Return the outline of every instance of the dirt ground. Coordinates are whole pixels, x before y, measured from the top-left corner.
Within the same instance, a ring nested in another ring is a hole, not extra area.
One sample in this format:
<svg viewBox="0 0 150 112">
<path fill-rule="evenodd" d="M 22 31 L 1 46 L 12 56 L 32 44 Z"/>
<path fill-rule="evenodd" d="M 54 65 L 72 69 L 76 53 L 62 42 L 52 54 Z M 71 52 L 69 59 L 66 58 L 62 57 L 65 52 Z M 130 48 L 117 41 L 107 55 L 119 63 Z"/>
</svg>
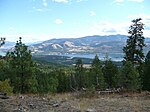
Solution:
<svg viewBox="0 0 150 112">
<path fill-rule="evenodd" d="M 127 93 L 121 94 L 112 94 L 98 95 L 98 94 L 93 97 L 88 98 L 83 96 L 82 97 L 78 96 L 80 97 L 75 96 L 73 93 L 69 93 L 50 95 L 17 95 L 11 96 L 7 99 L 0 99 L 0 112 L 150 112 L 150 94 L 145 92 L 143 93 L 136 93 L 132 94 Z"/>
</svg>

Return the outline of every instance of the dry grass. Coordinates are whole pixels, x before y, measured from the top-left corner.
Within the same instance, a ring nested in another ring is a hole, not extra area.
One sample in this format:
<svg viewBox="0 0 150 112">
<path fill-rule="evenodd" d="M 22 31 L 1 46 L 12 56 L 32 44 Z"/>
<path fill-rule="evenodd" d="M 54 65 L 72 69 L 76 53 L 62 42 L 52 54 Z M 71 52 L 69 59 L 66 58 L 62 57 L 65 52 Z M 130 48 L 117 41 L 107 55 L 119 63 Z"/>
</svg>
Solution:
<svg viewBox="0 0 150 112">
<path fill-rule="evenodd" d="M 58 94 L 54 97 L 57 99 L 64 99 L 64 98 L 75 108 L 81 111 L 81 112 L 85 112 L 85 110 L 90 109 L 94 109 L 98 111 L 99 112 L 111 111 L 116 112 L 128 111 L 137 112 L 142 112 L 140 111 L 149 112 L 150 110 L 150 96 L 145 95 L 145 93 L 126 93 L 119 95 L 120 94 L 115 94 L 97 95 L 89 98 L 85 97 L 81 97 L 75 98 L 77 97 L 72 96 L 72 94 L 68 94 L 64 93 L 66 94 Z"/>
<path fill-rule="evenodd" d="M 35 95 L 24 95 L 24 99 L 20 99 L 19 96 L 13 96 L 12 99 L 7 100 L 3 100 L 0 105 L 1 106 L 2 104 L 5 110 L 7 106 L 8 107 L 7 110 L 12 110 L 10 109 L 19 108 L 17 107 L 19 103 L 23 104 L 21 105 L 29 109 L 28 105 L 31 101 L 35 107 L 37 108 L 29 110 L 33 112 L 37 112 L 41 111 L 46 112 L 84 112 L 88 109 L 93 109 L 97 111 L 98 112 L 150 112 L 150 94 L 140 93 L 132 93 L 134 94 L 129 93 L 125 93 L 120 95 L 118 94 L 112 94 L 98 95 L 89 98 L 85 97 L 78 97 L 78 98 L 72 93 L 62 93 L 64 94 L 59 94 L 41 95 L 43 96 Z M 60 104 L 58 107 L 54 107 L 50 104 L 56 101 Z"/>
</svg>

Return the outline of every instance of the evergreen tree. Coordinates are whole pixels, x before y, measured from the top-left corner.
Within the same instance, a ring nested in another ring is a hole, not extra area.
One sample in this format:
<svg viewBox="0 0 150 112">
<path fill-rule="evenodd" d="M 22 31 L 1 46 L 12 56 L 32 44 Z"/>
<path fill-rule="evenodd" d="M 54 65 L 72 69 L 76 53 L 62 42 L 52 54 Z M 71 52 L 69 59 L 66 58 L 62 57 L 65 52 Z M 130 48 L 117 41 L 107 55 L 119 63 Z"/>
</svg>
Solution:
<svg viewBox="0 0 150 112">
<path fill-rule="evenodd" d="M 144 68 L 143 81 L 143 89 L 146 90 L 150 91 L 150 50 L 147 55 L 146 55 Z"/>
<path fill-rule="evenodd" d="M 0 81 L 5 81 L 3 80 L 9 79 L 8 70 L 9 72 L 9 65 L 7 61 L 3 59 L 0 59 Z"/>
<path fill-rule="evenodd" d="M 50 72 L 48 70 L 38 69 L 37 67 L 36 74 L 36 78 L 38 83 L 37 90 L 39 93 L 53 93 L 57 91 L 58 84 L 58 80 L 56 76 L 57 76 L 55 70 Z"/>
<path fill-rule="evenodd" d="M 116 87 L 117 86 L 116 82 L 117 84 L 117 80 L 118 76 L 117 78 L 118 73 L 118 69 L 116 65 L 113 64 L 110 58 L 109 59 L 107 55 L 105 58 L 103 70 L 104 77 L 105 79 L 105 81 L 107 84 L 108 88 Z"/>
<path fill-rule="evenodd" d="M 17 92 L 23 93 L 28 92 L 32 92 L 34 91 L 35 93 L 37 84 L 35 73 L 34 75 L 34 64 L 32 60 L 32 58 L 31 51 L 29 51 L 27 46 L 26 45 L 22 43 L 21 38 L 22 37 L 20 37 L 15 46 L 14 51 L 10 52 L 7 53 L 7 55 L 9 59 L 10 75 L 11 73 L 10 78 L 12 80 L 10 80 L 14 88 L 14 91 Z"/>
<path fill-rule="evenodd" d="M 83 66 L 82 59 L 78 59 L 76 62 L 75 69 L 75 84 L 77 88 L 78 89 L 82 89 L 80 88 L 84 87 L 84 70 Z"/>
<path fill-rule="evenodd" d="M 48 74 L 49 76 L 48 77 L 49 89 L 48 88 L 49 91 L 54 93 L 57 92 L 58 85 L 59 85 L 56 73 L 57 72 L 53 71 Z"/>
<path fill-rule="evenodd" d="M 92 63 L 90 77 L 89 77 L 92 82 L 92 83 L 96 88 L 100 89 L 104 89 L 106 84 L 105 85 L 104 77 L 102 71 L 102 66 L 100 61 L 98 57 L 98 55 L 96 55 Z"/>
<path fill-rule="evenodd" d="M 122 79 L 122 84 L 121 84 L 126 90 L 130 90 L 135 91 L 141 89 L 141 80 L 139 76 L 139 74 L 136 68 L 135 69 L 132 63 L 133 62 L 126 62 L 123 67 L 122 70 L 122 76 L 121 81 Z"/>
<path fill-rule="evenodd" d="M 57 92 L 65 92 L 70 91 L 70 77 L 67 72 L 67 70 L 63 69 L 64 70 L 61 69 L 56 71 L 57 75 L 58 83 Z"/>
<path fill-rule="evenodd" d="M 130 36 L 128 36 L 127 43 L 127 45 L 123 48 L 123 52 L 125 53 L 124 61 L 128 61 L 132 62 L 133 65 L 138 68 L 139 72 L 142 72 L 143 61 L 144 57 L 143 48 L 145 46 L 144 41 L 143 31 L 144 29 L 144 25 L 141 21 L 142 19 L 140 18 L 138 19 L 132 20 L 132 24 L 133 23 L 130 27 L 129 31 L 128 32 Z"/>
</svg>

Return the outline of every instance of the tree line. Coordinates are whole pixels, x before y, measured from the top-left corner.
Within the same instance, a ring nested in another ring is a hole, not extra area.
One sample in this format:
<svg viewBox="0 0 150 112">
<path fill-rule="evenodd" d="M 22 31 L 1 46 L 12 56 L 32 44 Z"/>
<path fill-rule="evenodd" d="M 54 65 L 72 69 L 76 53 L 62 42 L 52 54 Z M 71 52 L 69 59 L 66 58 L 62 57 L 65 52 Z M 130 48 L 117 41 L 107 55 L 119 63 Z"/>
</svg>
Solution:
<svg viewBox="0 0 150 112">
<path fill-rule="evenodd" d="M 24 94 L 25 93 L 37 93 L 64 92 L 68 92 L 76 90 L 81 90 L 85 88 L 97 90 L 105 90 L 108 88 L 112 89 L 113 88 L 122 88 L 126 91 L 131 91 L 150 90 L 150 50 L 147 54 L 146 57 L 144 56 L 143 49 L 145 46 L 143 32 L 144 28 L 144 24 L 141 22 L 141 18 L 133 20 L 128 32 L 129 34 L 126 45 L 123 49 L 124 54 L 125 54 L 122 67 L 117 67 L 111 60 L 107 54 L 105 58 L 104 63 L 99 59 L 98 55 L 96 55 L 92 62 L 91 66 L 89 68 L 85 68 L 81 58 L 77 60 L 75 66 L 67 67 L 54 68 L 54 67 L 44 65 L 40 63 L 33 61 L 32 57 L 31 52 L 26 45 L 22 43 L 22 38 L 20 37 L 15 46 L 13 50 L 8 52 L 5 57 L 1 57 L 0 62 L 0 91 L 7 92 L 20 93 Z M 4 39 L 1 39 L 1 45 L 5 44 L 4 43 Z"/>
</svg>

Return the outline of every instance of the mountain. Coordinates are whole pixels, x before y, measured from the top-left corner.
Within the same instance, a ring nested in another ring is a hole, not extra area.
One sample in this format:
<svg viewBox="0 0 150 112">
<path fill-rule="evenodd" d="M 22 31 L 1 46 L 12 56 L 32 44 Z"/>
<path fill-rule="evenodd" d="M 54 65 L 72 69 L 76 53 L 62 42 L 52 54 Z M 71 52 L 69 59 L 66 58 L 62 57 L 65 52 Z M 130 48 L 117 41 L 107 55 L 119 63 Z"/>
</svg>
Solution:
<svg viewBox="0 0 150 112">
<path fill-rule="evenodd" d="M 33 45 L 32 48 L 33 54 L 37 55 L 35 54 L 41 55 L 39 54 L 46 55 L 60 55 L 71 56 L 72 58 L 72 55 L 76 56 L 76 55 L 84 57 L 84 55 L 86 55 L 85 57 L 90 57 L 87 55 L 93 54 L 92 56 L 93 58 L 93 55 L 98 54 L 100 58 L 101 58 L 105 57 L 106 53 L 112 58 L 116 60 L 120 60 L 122 59 L 124 55 L 122 50 L 123 48 L 126 44 L 127 36 L 125 35 L 119 35 L 119 34 L 117 35 L 99 36 L 100 35 L 89 36 L 78 38 L 71 38 L 51 39 L 38 44 Z M 144 49 L 144 53 L 146 54 L 150 49 L 150 38 L 146 38 L 145 40 L 146 46 Z"/>
<path fill-rule="evenodd" d="M 38 53 L 47 54 L 62 54 L 85 53 L 96 53 L 103 52 L 101 53 L 114 52 L 118 53 L 122 52 L 122 49 L 126 42 L 127 36 L 123 35 L 115 35 L 103 36 L 96 35 L 92 36 L 88 36 L 79 38 L 72 38 L 54 39 L 48 40 L 38 44 L 33 45 L 33 53 L 40 54 Z"/>
<path fill-rule="evenodd" d="M 106 55 L 106 52 L 111 58 L 122 59 L 123 55 L 124 55 L 122 50 L 123 48 L 126 44 L 127 36 L 125 35 L 119 35 L 120 34 L 116 35 L 100 36 L 99 35 L 89 36 L 87 36 L 79 38 L 68 38 L 52 39 L 38 43 L 36 45 L 36 43 L 29 46 L 29 49 L 32 51 L 33 55 L 61 55 L 74 57 L 72 55 L 76 56 L 89 57 L 91 58 L 92 57 L 96 54 L 100 55 L 98 56 L 102 58 Z M 145 38 L 146 48 L 145 46 L 144 50 L 145 55 L 150 49 L 150 38 Z M 11 46 L 15 45 L 15 43 L 7 43 L 6 41 L 6 44 L 0 48 L 0 49 L 7 48 L 8 48 Z M 5 50 L 7 49 L 3 49 Z"/>
</svg>

